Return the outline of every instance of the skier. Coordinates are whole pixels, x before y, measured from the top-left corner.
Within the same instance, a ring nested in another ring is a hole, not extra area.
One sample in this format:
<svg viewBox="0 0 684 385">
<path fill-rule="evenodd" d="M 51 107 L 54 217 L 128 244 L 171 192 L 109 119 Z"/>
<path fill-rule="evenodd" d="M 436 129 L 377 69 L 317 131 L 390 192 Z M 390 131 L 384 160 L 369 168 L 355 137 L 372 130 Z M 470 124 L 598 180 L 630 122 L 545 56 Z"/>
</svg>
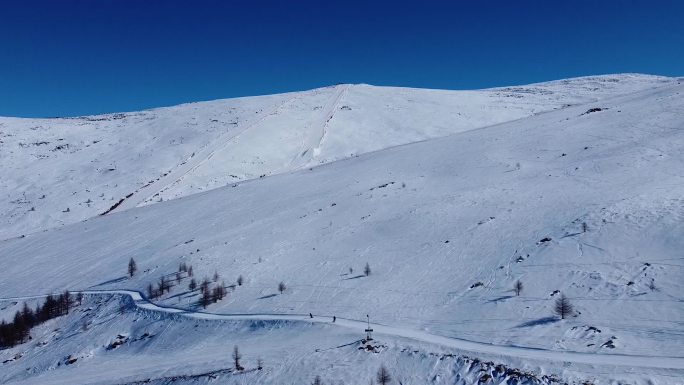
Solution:
<svg viewBox="0 0 684 385">
<path fill-rule="evenodd" d="M 309 313 L 311 319 L 313 319 L 313 317 L 312 313 Z"/>
<path fill-rule="evenodd" d="M 333 316 L 333 318 L 332 322 L 335 323 L 336 319 L 336 316 Z"/>
</svg>

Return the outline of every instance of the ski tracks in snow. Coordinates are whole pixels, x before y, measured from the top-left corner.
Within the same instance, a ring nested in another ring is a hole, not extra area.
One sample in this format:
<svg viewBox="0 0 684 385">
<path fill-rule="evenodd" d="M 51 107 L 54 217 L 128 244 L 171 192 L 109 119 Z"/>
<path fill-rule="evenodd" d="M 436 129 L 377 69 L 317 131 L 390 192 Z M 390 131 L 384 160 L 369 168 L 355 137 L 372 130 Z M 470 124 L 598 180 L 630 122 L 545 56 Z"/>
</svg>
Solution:
<svg viewBox="0 0 684 385">
<path fill-rule="evenodd" d="M 322 113 L 316 116 L 316 118 L 311 120 L 307 126 L 310 127 L 311 134 L 309 136 L 305 131 L 299 150 L 295 156 L 290 161 L 289 165 L 285 165 L 276 171 L 276 173 L 281 171 L 294 164 L 299 163 L 299 167 L 290 167 L 294 169 L 311 166 L 316 156 L 320 155 L 322 143 L 327 133 L 329 123 L 332 118 L 339 107 L 340 102 L 344 97 L 350 87 L 349 84 L 336 86 L 335 92 L 330 98 L 326 104 L 322 109 Z"/>
<path fill-rule="evenodd" d="M 238 137 L 251 128 L 257 125 L 270 116 L 278 112 L 280 108 L 293 100 L 297 96 L 293 96 L 275 104 L 258 118 L 251 123 L 247 123 L 243 129 L 234 134 L 224 134 L 225 138 L 221 137 L 208 144 L 174 169 L 154 182 L 147 184 L 124 198 L 118 206 L 108 212 L 117 212 L 136 207 L 156 195 L 172 186 L 199 167 L 228 145 L 234 139 Z"/>
<path fill-rule="evenodd" d="M 317 145 L 312 150 L 312 160 L 316 155 L 320 154 L 322 143 L 326 136 L 329 124 L 338 108 L 341 101 L 349 90 L 350 85 L 344 85 L 340 86 L 333 99 L 332 98 L 332 102 L 328 108 L 326 108 L 326 112 L 323 123 L 321 125 L 321 134 Z"/>
<path fill-rule="evenodd" d="M 181 181 L 184 177 L 197 169 L 226 147 L 236 138 L 274 114 L 284 106 L 294 100 L 297 96 L 292 96 L 272 106 L 270 110 L 266 111 L 258 118 L 251 123 L 247 123 L 243 129 L 234 134 L 226 134 L 208 144 L 174 169 L 153 182 L 147 184 L 126 196 L 114 207 L 109 210 L 104 214 L 122 211 L 139 206 L 155 196 Z M 350 85 L 336 86 L 336 91 L 323 109 L 323 115 L 311 122 L 311 127 L 320 127 L 320 133 L 309 144 L 305 138 L 302 143 L 302 149 L 299 153 L 303 157 L 305 153 L 309 158 L 303 163 L 310 163 L 320 151 L 321 144 L 325 137 L 328 125 Z M 298 159 L 293 159 L 293 163 Z"/>
</svg>

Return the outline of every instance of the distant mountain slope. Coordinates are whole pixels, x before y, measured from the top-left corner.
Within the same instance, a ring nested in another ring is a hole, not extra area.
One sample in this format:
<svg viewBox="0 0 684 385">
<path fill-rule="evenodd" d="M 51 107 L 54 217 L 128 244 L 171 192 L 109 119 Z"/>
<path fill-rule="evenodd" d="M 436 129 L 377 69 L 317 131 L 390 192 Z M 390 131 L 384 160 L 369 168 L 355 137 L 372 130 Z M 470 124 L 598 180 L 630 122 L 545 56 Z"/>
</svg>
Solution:
<svg viewBox="0 0 684 385">
<path fill-rule="evenodd" d="M 0 239 L 76 222 L 109 211 L 119 211 L 140 205 L 183 196 L 244 180 L 291 171 L 397 145 L 438 137 L 526 117 L 538 113 L 666 84 L 673 79 L 641 75 L 610 75 L 477 91 L 449 91 L 346 85 L 287 94 L 202 102 L 138 112 L 64 119 L 34 119 L 0 118 L 0 162 L 4 166 L 0 184 Z"/>
<path fill-rule="evenodd" d="M 184 262 L 193 264 L 197 279 L 216 273 L 230 285 L 241 274 L 246 283 L 210 309 L 215 312 L 332 314 L 360 320 L 370 313 L 375 322 L 493 344 L 600 353 L 681 356 L 684 279 L 684 128 L 684 84 L 658 80 L 659 87 L 541 114 L 498 125 L 378 151 L 308 169 L 247 181 L 151 206 L 136 208 L 23 238 L 0 242 L 3 270 L 0 274 L 0 292 L 11 297 L 62 289 L 111 288 L 143 289 Z M 372 108 L 353 99 L 371 99 L 362 93 L 391 90 L 344 86 L 319 91 L 322 105 L 346 88 L 334 118 L 343 119 L 341 106 L 349 105 L 352 112 Z M 552 315 L 553 302 L 562 293 L 576 306 L 574 314 L 562 322 Z M 198 297 L 184 292 L 185 283 L 159 302 L 189 307 Z M 140 273 L 131 279 L 125 278 L 126 265 L 131 256 L 137 260 Z M 526 286 L 518 298 L 511 289 L 518 278 Z M 299 148 L 326 148 L 313 140 Z M 277 286 L 282 280 L 289 288 L 278 295 Z M 361 272 L 368 262 L 372 272 L 368 278 Z M 362 113 L 370 119 L 379 119 L 376 114 Z M 406 103 L 413 97 L 395 96 Z"/>
</svg>

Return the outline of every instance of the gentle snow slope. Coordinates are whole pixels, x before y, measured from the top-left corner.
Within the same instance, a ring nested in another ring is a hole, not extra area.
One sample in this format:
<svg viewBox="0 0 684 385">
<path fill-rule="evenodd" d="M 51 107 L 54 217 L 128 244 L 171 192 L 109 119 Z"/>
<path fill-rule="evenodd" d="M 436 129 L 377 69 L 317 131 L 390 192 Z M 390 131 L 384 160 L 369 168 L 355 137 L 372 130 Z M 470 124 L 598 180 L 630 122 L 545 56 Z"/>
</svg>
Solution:
<svg viewBox="0 0 684 385">
<path fill-rule="evenodd" d="M 0 352 L 1 363 L 0 381 L 25 384 L 169 384 L 190 384 L 219 382 L 223 383 L 294 384 L 308 383 L 317 374 L 330 383 L 353 384 L 373 377 L 378 365 L 385 364 L 396 382 L 406 384 L 424 384 L 429 378 L 434 383 L 467 385 L 485 381 L 487 375 L 496 384 L 540 385 L 564 383 L 583 384 L 588 378 L 598 385 L 608 379 L 621 383 L 672 383 L 684 367 L 684 358 L 583 354 L 481 344 L 432 335 L 424 332 L 372 324 L 376 332 L 372 351 L 366 350 L 360 338 L 367 323 L 339 318 L 333 323 L 331 317 L 300 315 L 228 315 L 193 312 L 155 305 L 145 300 L 136 292 L 116 292 L 114 296 L 102 291 L 85 295 L 84 303 L 67 315 L 32 330 L 33 342 Z M 235 372 L 227 356 L 232 344 L 240 345 L 245 372 Z M 255 370 L 259 358 L 264 363 L 263 370 Z"/>
<path fill-rule="evenodd" d="M 198 277 L 212 275 L 215 270 L 230 284 L 240 274 L 246 278 L 245 286 L 212 308 L 222 312 L 297 313 L 333 314 L 358 320 L 368 314 L 381 323 L 483 342 L 585 352 L 681 356 L 684 279 L 684 221 L 684 87 L 675 82 L 655 89 L 446 137 L 380 151 L 302 171 L 258 179 L 159 204 L 131 210 L 0 243 L 5 268 L 0 277 L 0 291 L 7 296 L 36 294 L 59 289 L 112 288 L 142 289 L 175 270 L 181 260 L 192 264 Z M 550 317 L 556 289 L 570 297 L 578 311 L 577 316 L 561 322 Z M 130 281 L 122 277 L 129 257 L 136 258 L 141 272 Z M 526 284 L 521 297 L 512 296 L 510 288 L 518 277 Z M 183 295 L 167 301 L 189 305 L 197 298 Z M 282 295 L 275 295 L 277 282 L 285 281 L 290 288 Z M 368 278 L 358 275 L 367 261 L 374 272 Z"/>
<path fill-rule="evenodd" d="M 516 362 L 529 373 L 523 373 L 516 369 L 506 374 L 507 367 L 465 356 L 459 351 L 417 341 L 378 335 L 373 343 L 378 349 L 374 352 L 361 350 L 360 330 L 331 325 L 330 318 L 315 318 L 313 324 L 300 316 L 293 320 L 217 320 L 211 314 L 170 315 L 155 311 L 137 310 L 117 297 L 99 295 L 85 298 L 84 304 L 69 314 L 33 330 L 34 342 L 0 352 L 0 383 L 49 385 L 64 384 L 165 384 L 240 384 L 281 385 L 309 384 L 317 374 L 328 384 L 350 384 L 367 383 L 381 364 L 387 365 L 396 384 L 424 384 L 428 378 L 439 384 L 472 385 L 487 373 L 498 381 L 509 379 L 517 385 L 537 385 L 558 384 L 540 373 L 538 364 Z M 584 364 L 552 371 L 565 378 L 588 378 L 583 372 Z M 640 368 L 637 379 L 667 379 L 668 370 Z M 230 356 L 234 344 L 240 346 L 244 372 L 234 372 Z M 259 357 L 263 362 L 263 370 L 256 370 Z"/>
<path fill-rule="evenodd" d="M 117 211 L 145 203 L 174 198 L 248 179 L 290 171 L 363 153 L 521 118 L 573 104 L 584 103 L 669 83 L 672 79 L 641 75 L 614 75 L 572 79 L 520 87 L 511 87 L 477 91 L 448 91 L 345 85 L 295 93 L 204 102 L 138 112 L 64 119 L 34 119 L 0 118 L 0 162 L 3 166 L 0 182 L 0 239 L 76 222 L 105 212 L 120 201 Z"/>
</svg>

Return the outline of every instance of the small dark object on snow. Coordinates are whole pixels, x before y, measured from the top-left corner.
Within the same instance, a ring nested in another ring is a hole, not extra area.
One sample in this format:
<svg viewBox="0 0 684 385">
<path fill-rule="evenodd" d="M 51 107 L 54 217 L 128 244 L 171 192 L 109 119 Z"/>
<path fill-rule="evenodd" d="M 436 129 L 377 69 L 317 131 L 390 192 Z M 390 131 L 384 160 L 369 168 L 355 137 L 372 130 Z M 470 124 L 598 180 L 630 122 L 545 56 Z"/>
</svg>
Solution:
<svg viewBox="0 0 684 385">
<path fill-rule="evenodd" d="M 596 108 L 592 108 L 588 110 L 584 113 L 582 115 L 590 114 L 590 113 L 603 111 L 605 109 L 601 108 L 598 108 L 598 107 Z"/>
</svg>

